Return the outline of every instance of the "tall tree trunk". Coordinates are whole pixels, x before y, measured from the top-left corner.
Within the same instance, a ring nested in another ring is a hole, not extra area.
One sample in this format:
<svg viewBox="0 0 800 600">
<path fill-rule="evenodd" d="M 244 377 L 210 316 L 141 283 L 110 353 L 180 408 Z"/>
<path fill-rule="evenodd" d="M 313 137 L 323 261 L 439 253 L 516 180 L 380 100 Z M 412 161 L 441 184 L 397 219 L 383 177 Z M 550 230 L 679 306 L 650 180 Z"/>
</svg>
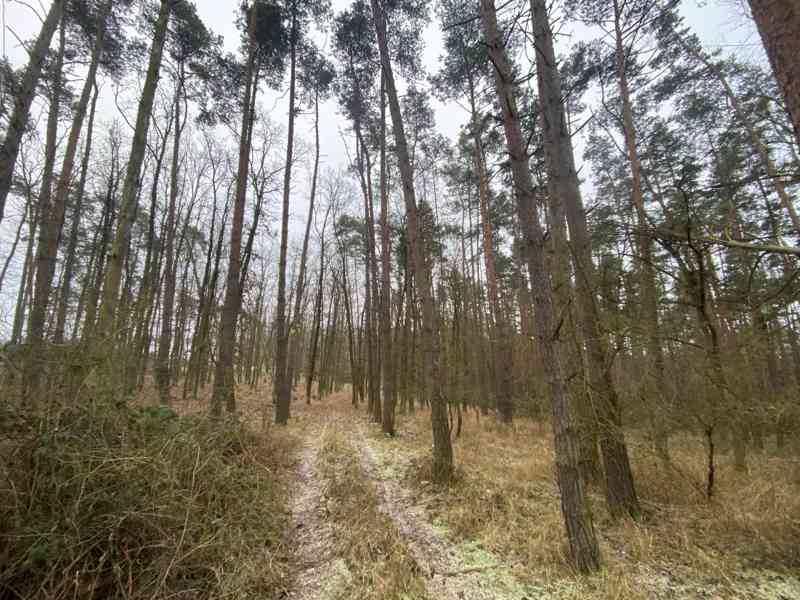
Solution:
<svg viewBox="0 0 800 600">
<path fill-rule="evenodd" d="M 800 145 L 800 60 L 800 7 L 796 0 L 749 0 L 749 4 L 773 71 L 782 91 L 788 112 L 792 120 L 796 137 Z"/>
<path fill-rule="evenodd" d="M 107 1 L 101 11 L 89 69 L 76 109 L 65 152 L 52 206 L 46 210 L 40 225 L 40 233 L 37 257 L 37 268 L 33 308 L 31 315 L 31 335 L 33 344 L 39 344 L 43 342 L 44 323 L 50 298 L 57 257 L 73 176 L 73 172 L 83 125 L 95 83 L 97 71 L 104 43 L 107 18 L 111 8 L 111 2 Z M 63 320 L 61 326 L 56 338 L 63 338 Z M 40 377 L 43 369 L 37 369 Z M 94 112 L 94 101 L 91 108 Z"/>
<path fill-rule="evenodd" d="M 19 285 L 12 328 L 11 342 L 17 344 L 21 342 L 26 308 L 25 299 L 31 284 L 32 274 L 32 270 L 34 266 L 34 248 L 36 224 L 39 217 L 39 209 L 34 202 L 33 195 L 33 191 L 30 187 L 27 191 L 27 202 L 29 218 L 28 225 L 28 236 L 25 257 Z"/>
<path fill-rule="evenodd" d="M 92 147 L 94 125 L 97 101 L 99 94 L 99 89 L 95 82 L 84 147 L 79 180 L 75 195 L 75 204 L 73 208 L 73 216 L 66 250 L 59 303 L 57 309 L 57 315 L 54 336 L 54 341 L 61 344 L 64 340 L 67 313 L 75 270 L 77 247 L 79 239 L 81 218 Z"/>
<path fill-rule="evenodd" d="M 153 312 L 155 297 L 160 288 L 158 284 L 161 276 L 160 267 L 160 257 L 163 251 L 163 236 L 157 236 L 156 220 L 159 213 L 158 203 L 163 162 L 169 145 L 168 140 L 174 121 L 175 113 L 171 110 L 157 150 L 151 183 L 148 228 L 146 238 L 146 248 L 143 272 L 136 300 L 132 306 L 133 339 L 132 352 L 137 365 L 132 368 L 129 378 L 135 378 L 146 362 L 149 349 L 150 316 Z M 162 221 L 160 231 L 164 231 Z"/>
<path fill-rule="evenodd" d="M 391 325 L 391 241 L 388 210 L 389 212 L 386 152 L 385 84 L 385 78 L 381 74 L 380 105 L 380 185 L 381 207 L 380 223 L 381 227 L 381 283 L 380 306 L 380 338 L 383 401 L 382 406 L 382 429 L 385 434 L 395 435 L 395 408 L 396 396 L 394 378 L 394 346 L 392 342 Z"/>
<path fill-rule="evenodd" d="M 289 331 L 292 341 L 292 351 L 290 352 L 287 379 L 291 382 L 294 377 L 297 359 L 299 352 L 297 347 L 301 342 L 301 338 L 295 334 L 294 330 L 300 325 L 301 307 L 304 296 L 308 248 L 311 228 L 315 213 L 315 204 L 320 154 L 319 115 L 319 102 L 318 91 L 315 91 L 314 106 L 314 116 L 315 150 L 307 221 L 304 235 L 297 281 L 292 323 Z M 311 396 L 307 396 L 308 403 Z"/>
<path fill-rule="evenodd" d="M 313 382 L 315 374 L 319 343 L 319 338 L 322 319 L 324 278 L 325 267 L 324 258 L 324 241 L 321 245 L 319 275 L 317 292 L 315 301 L 311 342 L 309 350 L 309 358 L 306 373 L 306 403 L 311 404 L 311 395 Z"/>
<path fill-rule="evenodd" d="M 352 385 L 352 405 L 357 406 L 359 400 L 357 382 L 360 377 L 356 351 L 353 312 L 350 293 L 347 276 L 346 254 L 340 246 L 339 251 L 342 264 L 342 272 L 341 291 L 343 298 L 345 309 L 345 313 L 348 341 L 348 354 L 350 361 L 350 365 Z"/>
<path fill-rule="evenodd" d="M 501 302 L 494 257 L 494 234 L 489 212 L 489 201 L 490 191 L 481 132 L 481 120 L 477 110 L 475 98 L 475 89 L 471 67 L 468 67 L 468 81 L 474 151 L 474 160 L 478 182 L 478 190 L 482 235 L 482 244 L 489 302 L 492 313 L 491 325 L 489 329 L 493 348 L 496 411 L 498 420 L 509 425 L 513 419 L 513 412 L 511 370 L 513 360 L 511 342 L 511 333 L 507 315 Z"/>
<path fill-rule="evenodd" d="M 553 338 L 555 323 L 551 283 L 546 265 L 544 249 L 545 242 L 535 201 L 529 166 L 513 89 L 513 74 L 498 30 L 494 0 L 481 0 L 480 9 L 486 47 L 494 66 L 495 87 L 502 111 L 506 141 L 510 158 L 518 216 L 524 236 L 525 250 L 534 298 L 536 327 L 542 361 L 551 396 L 555 445 L 556 473 L 561 496 L 561 504 L 572 560 L 580 573 L 598 570 L 600 558 L 587 495 L 580 470 L 574 415 L 562 376 L 558 348 Z"/>
<path fill-rule="evenodd" d="M 141 169 L 147 144 L 147 139 L 158 82 L 164 46 L 173 0 L 161 0 L 159 14 L 155 26 L 148 67 L 142 94 L 138 106 L 136 123 L 122 191 L 120 210 L 117 219 L 117 230 L 111 251 L 108 256 L 103 288 L 103 293 L 99 319 L 96 328 L 96 332 L 99 338 L 108 338 L 113 332 L 115 315 L 119 301 L 119 291 L 123 268 L 127 261 L 130 243 L 130 235 L 135 212 L 136 212 L 140 188 Z"/>
<path fill-rule="evenodd" d="M 336 345 L 339 319 L 339 309 L 343 296 L 340 292 L 334 272 L 331 286 L 332 292 L 329 304 L 325 330 L 324 340 L 322 344 L 322 352 L 318 388 L 319 398 L 322 400 L 326 394 L 331 392 L 337 376 L 336 372 L 339 365 Z"/>
<path fill-rule="evenodd" d="M 242 236 L 248 178 L 251 140 L 254 116 L 254 102 L 258 89 L 257 80 L 258 72 L 256 54 L 256 6 L 252 4 L 248 18 L 248 55 L 245 73 L 245 84 L 235 197 L 231 229 L 231 239 L 229 249 L 229 262 L 225 297 L 220 319 L 217 354 L 214 375 L 213 393 L 211 399 L 210 410 L 212 417 L 221 417 L 223 402 L 230 413 L 235 409 L 235 387 L 233 365 L 236 336 L 236 325 L 241 303 L 240 281 Z"/>
<path fill-rule="evenodd" d="M 623 128 L 632 181 L 632 199 L 636 212 L 639 231 L 636 237 L 639 265 L 641 303 L 639 319 L 646 342 L 647 353 L 645 370 L 642 389 L 645 400 L 656 401 L 654 441 L 656 450 L 661 457 L 668 458 L 667 437 L 667 430 L 664 424 L 666 415 L 663 409 L 663 400 L 659 402 L 655 399 L 668 393 L 667 383 L 664 373 L 664 358 L 658 318 L 656 275 L 653 258 L 651 237 L 646 233 L 650 226 L 645 207 L 642 183 L 641 166 L 637 144 L 637 137 L 633 115 L 633 110 L 627 76 L 627 68 L 622 29 L 620 4 L 619 0 L 613 0 L 615 33 L 615 59 L 618 82 L 623 106 Z"/>
<path fill-rule="evenodd" d="M 35 389 L 42 381 L 41 373 L 44 366 L 43 345 L 46 310 L 45 285 L 49 296 L 49 287 L 55 267 L 56 253 L 58 241 L 57 237 L 49 244 L 50 227 L 57 209 L 53 206 L 52 197 L 59 117 L 63 84 L 63 64 L 66 45 L 66 24 L 62 18 L 59 40 L 59 48 L 52 71 L 51 94 L 46 131 L 45 154 L 45 162 L 39 199 L 39 217 L 37 225 L 39 232 L 36 255 L 34 287 L 31 291 L 33 299 L 28 325 L 28 341 L 31 347 L 26 365 L 25 382 L 26 393 L 35 394 Z M 52 262 L 48 261 L 48 251 L 52 245 Z"/>
<path fill-rule="evenodd" d="M 197 357 L 194 364 L 194 371 L 192 375 L 192 398 L 197 399 L 198 391 L 201 384 L 206 385 L 208 369 L 208 357 L 211 351 L 210 336 L 213 319 L 213 314 L 216 308 L 216 293 L 219 277 L 220 265 L 228 211 L 230 206 L 229 199 L 227 199 L 221 222 L 216 247 L 213 254 L 214 267 L 208 284 L 203 295 L 202 308 L 199 313 L 199 319 L 198 330 L 196 334 L 197 342 L 196 348 L 193 352 L 192 357 L 197 353 Z M 208 255 L 210 260 L 212 255 Z"/>
<path fill-rule="evenodd" d="M 612 515 L 628 515 L 637 519 L 641 512 L 635 489 L 622 427 L 618 397 L 612 378 L 610 361 L 593 288 L 594 274 L 589 237 L 575 168 L 570 134 L 567 127 L 560 81 L 553 45 L 553 36 L 549 24 L 545 0 L 530 0 L 536 51 L 537 79 L 543 114 L 543 134 L 549 193 L 563 202 L 569 228 L 572 257 L 575 270 L 576 292 L 579 303 L 581 332 L 586 349 L 590 388 L 596 399 L 595 405 L 598 418 L 601 451 L 605 468 L 607 501 Z"/>
<path fill-rule="evenodd" d="M 176 209 L 179 190 L 180 160 L 180 141 L 185 121 L 181 123 L 181 103 L 183 102 L 184 66 L 182 62 L 178 65 L 178 78 L 174 101 L 175 127 L 172 158 L 169 200 L 165 228 L 162 236 L 165 241 L 165 258 L 164 265 L 165 273 L 161 317 L 161 327 L 155 367 L 155 375 L 161 404 L 169 405 L 171 377 L 170 364 L 170 352 L 172 344 L 172 333 L 176 278 L 175 262 Z"/>
<path fill-rule="evenodd" d="M 28 123 L 30 109 L 53 36 L 62 18 L 63 11 L 66 0 L 54 0 L 50 8 L 30 55 L 30 60 L 22 77 L 19 89 L 14 98 L 13 110 L 6 129 L 5 136 L 0 151 L 0 222 L 2 222 L 7 197 L 12 186 L 14 171 L 21 141 Z"/>
<path fill-rule="evenodd" d="M 422 302 L 424 357 L 432 390 L 430 398 L 433 441 L 433 457 L 432 476 L 435 481 L 446 482 L 450 480 L 453 470 L 453 459 L 447 411 L 447 401 L 443 393 L 443 381 L 440 362 L 439 317 L 434 300 L 431 267 L 427 259 L 422 228 L 419 220 L 414 185 L 414 176 L 408 150 L 398 95 L 391 64 L 386 31 L 386 24 L 380 0 L 371 0 L 371 3 L 381 59 L 382 73 L 385 79 L 406 211 L 408 235 L 416 287 Z"/>
<path fill-rule="evenodd" d="M 364 202 L 364 217 L 366 242 L 364 262 L 365 276 L 364 332 L 366 348 L 366 378 L 368 397 L 367 410 L 374 422 L 382 422 L 382 415 L 379 382 L 380 369 L 376 336 L 376 330 L 378 326 L 379 303 L 377 281 L 377 263 L 375 253 L 375 240 L 373 207 L 372 164 L 367 146 L 363 137 L 359 118 L 354 118 L 354 127 L 356 138 L 356 161 Z"/>
<path fill-rule="evenodd" d="M 291 383 L 288 378 L 288 357 L 289 329 L 287 321 L 286 277 L 288 238 L 288 227 L 290 203 L 294 137 L 296 89 L 296 57 L 298 33 L 296 7 L 293 1 L 291 9 L 290 56 L 289 106 L 286 158 L 284 174 L 281 231 L 275 331 L 276 337 L 275 368 L 274 390 L 275 416 L 275 424 L 287 424 L 290 414 L 291 392 Z"/>
<path fill-rule="evenodd" d="M 96 249 L 97 255 L 93 271 L 88 271 L 86 275 L 86 312 L 82 336 L 82 340 L 87 340 L 94 335 L 94 329 L 96 325 L 96 316 L 105 268 L 106 251 L 108 247 L 115 218 L 116 193 L 118 188 L 120 176 L 118 172 L 118 165 L 119 159 L 117 149 L 112 147 L 111 165 L 110 172 L 103 209 L 100 244 Z"/>
</svg>

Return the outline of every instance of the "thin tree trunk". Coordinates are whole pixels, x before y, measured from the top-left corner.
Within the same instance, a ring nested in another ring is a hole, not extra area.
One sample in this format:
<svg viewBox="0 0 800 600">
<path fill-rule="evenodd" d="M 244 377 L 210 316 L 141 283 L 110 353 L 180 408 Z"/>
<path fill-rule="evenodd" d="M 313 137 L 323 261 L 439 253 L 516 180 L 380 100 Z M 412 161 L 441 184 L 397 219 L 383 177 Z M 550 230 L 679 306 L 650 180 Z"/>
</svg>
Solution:
<svg viewBox="0 0 800 600">
<path fill-rule="evenodd" d="M 162 236 L 165 241 L 165 272 L 161 319 L 161 328 L 155 367 L 155 375 L 161 404 L 167 405 L 171 404 L 170 393 L 171 376 L 170 367 L 170 352 L 172 344 L 172 333 L 175 292 L 175 254 L 176 208 L 179 191 L 180 159 L 180 149 L 181 137 L 185 122 L 181 123 L 181 109 L 184 73 L 184 67 L 182 62 L 178 68 L 178 79 L 174 104 L 175 126 L 171 170 L 170 189 L 166 223 Z"/>
<path fill-rule="evenodd" d="M 366 240 L 364 261 L 365 277 L 364 332 L 366 347 L 366 378 L 368 397 L 367 411 L 374 422 L 382 422 L 382 414 L 379 384 L 379 358 L 377 354 L 376 336 L 377 318 L 379 312 L 378 301 L 374 227 L 372 181 L 371 175 L 372 167 L 370 156 L 362 135 L 360 120 L 356 118 L 354 122 L 357 146 L 356 145 L 357 164 L 364 202 L 364 216 Z"/>
<path fill-rule="evenodd" d="M 248 178 L 251 139 L 254 119 L 253 107 L 258 88 L 257 80 L 258 72 L 256 56 L 256 5 L 251 5 L 248 17 L 248 57 L 245 73 L 246 81 L 244 95 L 236 187 L 229 251 L 229 261 L 226 291 L 220 321 L 217 356 L 214 373 L 214 385 L 210 408 L 211 415 L 217 418 L 221 416 L 223 404 L 230 413 L 235 409 L 235 387 L 233 365 L 236 336 L 236 325 L 241 302 L 240 280 L 242 235 Z"/>
<path fill-rule="evenodd" d="M 102 300 L 99 319 L 96 328 L 96 333 L 100 339 L 109 337 L 112 333 L 116 311 L 119 301 L 119 291 L 123 268 L 127 261 L 129 249 L 132 224 L 137 207 L 141 181 L 141 169 L 144 159 L 154 100 L 157 89 L 165 39 L 173 0 L 161 0 L 158 18 L 155 25 L 153 42 L 151 48 L 147 73 L 137 112 L 137 118 L 123 186 L 120 209 L 117 219 L 117 232 L 108 259 L 104 280 Z"/>
<path fill-rule="evenodd" d="M 26 308 L 25 299 L 31 284 L 31 277 L 34 264 L 34 248 L 36 224 L 39 217 L 39 212 L 38 207 L 34 205 L 33 198 L 32 189 L 28 189 L 27 202 L 29 208 L 28 237 L 24 262 L 19 285 L 12 328 L 11 343 L 16 344 L 21 343 Z"/>
<path fill-rule="evenodd" d="M 111 2 L 107 1 L 101 12 L 89 70 L 76 109 L 65 152 L 52 206 L 46 210 L 40 225 L 40 233 L 37 257 L 37 268 L 33 310 L 31 314 L 31 327 L 32 343 L 37 344 L 43 343 L 44 323 L 50 298 L 59 245 L 65 217 L 73 175 L 74 166 L 84 121 L 92 95 L 101 54 L 104 43 L 107 17 L 111 9 Z M 59 339 L 63 337 L 63 321 L 60 331 Z M 37 369 L 37 378 L 41 376 L 43 369 Z"/>
<path fill-rule="evenodd" d="M 34 395 L 42 381 L 43 370 L 45 365 L 43 351 L 44 330 L 46 318 L 46 304 L 55 264 L 58 241 L 56 237 L 50 242 L 51 224 L 55 222 L 55 213 L 57 209 L 52 202 L 53 184 L 57 145 L 58 124 L 63 84 L 63 75 L 62 71 L 66 45 L 66 24 L 63 19 L 60 26 L 59 47 L 52 71 L 51 94 L 46 131 L 45 154 L 45 162 L 39 199 L 39 217 L 37 225 L 39 232 L 36 255 L 34 286 L 30 291 L 33 298 L 28 324 L 28 341 L 30 345 L 30 351 L 25 369 L 25 393 Z M 52 252 L 52 260 L 48 260 L 50 252 Z"/>
<path fill-rule="evenodd" d="M 319 115 L 319 102 L 318 91 L 315 91 L 314 105 L 315 111 L 314 123 L 315 139 L 315 150 L 307 221 L 304 235 L 297 281 L 292 323 L 289 331 L 292 341 L 292 351 L 290 352 L 287 377 L 291 382 L 294 377 L 296 365 L 296 359 L 299 354 L 297 347 L 301 340 L 293 331 L 299 326 L 301 315 L 301 306 L 304 295 L 308 249 L 311 227 L 315 214 L 315 204 L 320 154 Z M 307 403 L 310 402 L 310 396 L 307 396 Z"/>
<path fill-rule="evenodd" d="M 350 294 L 347 277 L 347 270 L 345 253 L 340 246 L 339 252 L 342 264 L 342 278 L 341 285 L 345 311 L 346 324 L 348 337 L 348 354 L 350 361 L 352 388 L 352 405 L 357 407 L 358 401 L 357 385 L 358 373 L 358 367 L 356 355 L 354 325 L 353 320 L 351 299 Z"/>
<path fill-rule="evenodd" d="M 494 234 L 489 212 L 489 201 L 490 191 L 481 132 L 481 124 L 475 101 L 475 90 L 471 68 L 468 67 L 469 96 L 472 119 L 472 135 L 474 147 L 474 160 L 478 182 L 479 208 L 480 212 L 484 261 L 489 299 L 492 315 L 491 324 L 489 329 L 493 347 L 496 413 L 499 421 L 509 425 L 513 419 L 513 412 L 511 370 L 513 360 L 510 329 L 506 313 L 501 303 L 494 258 Z"/>
<path fill-rule="evenodd" d="M 72 222 L 66 251 L 59 303 L 57 309 L 56 325 L 54 335 L 54 341 L 61 344 L 64 340 L 67 313 L 75 270 L 77 246 L 79 240 L 81 217 L 92 146 L 94 123 L 99 92 L 95 81 L 95 87 L 90 110 L 85 141 L 84 153 L 82 161 L 78 186 L 76 191 Z"/>
<path fill-rule="evenodd" d="M 387 177 L 388 166 L 386 160 L 385 80 L 381 74 L 380 107 L 380 185 L 381 207 L 380 223 L 381 227 L 381 283 L 380 306 L 380 337 L 383 402 L 382 415 L 382 431 L 390 435 L 395 435 L 395 411 L 396 395 L 394 378 L 395 350 L 392 340 L 391 324 L 391 241 L 389 223 L 389 210 Z"/>
<path fill-rule="evenodd" d="M 323 298 L 324 276 L 324 246 L 322 247 L 320 261 L 320 269 L 317 292 L 315 300 L 311 342 L 309 350 L 309 357 L 306 375 L 306 403 L 310 405 L 313 382 L 315 375 L 320 333 L 322 318 Z"/>
<path fill-rule="evenodd" d="M 646 400 L 652 398 L 660 409 L 655 411 L 655 422 L 654 440 L 656 450 L 662 458 L 668 459 L 666 419 L 663 397 L 668 391 L 664 370 L 664 358 L 658 318 L 656 276 L 653 259 L 651 237 L 645 233 L 650 227 L 645 207 L 639 154 L 627 73 L 626 55 L 624 48 L 620 5 L 619 0 L 613 0 L 614 11 L 616 68 L 623 109 L 623 128 L 632 181 L 632 197 L 637 217 L 637 224 L 640 230 L 636 237 L 639 265 L 641 303 L 639 320 L 642 325 L 647 349 L 646 366 L 644 376 L 643 394 Z M 660 402 L 654 399 L 662 397 Z"/>
<path fill-rule="evenodd" d="M 104 211 L 102 219 L 102 233 L 99 246 L 96 248 L 97 256 L 93 272 L 87 272 L 86 286 L 88 286 L 86 302 L 86 315 L 82 334 L 84 340 L 88 340 L 93 335 L 96 324 L 96 316 L 105 268 L 106 251 L 108 247 L 115 218 L 116 194 L 119 182 L 118 163 L 118 154 L 115 148 L 112 148 L 111 167 L 104 205 Z"/>
</svg>

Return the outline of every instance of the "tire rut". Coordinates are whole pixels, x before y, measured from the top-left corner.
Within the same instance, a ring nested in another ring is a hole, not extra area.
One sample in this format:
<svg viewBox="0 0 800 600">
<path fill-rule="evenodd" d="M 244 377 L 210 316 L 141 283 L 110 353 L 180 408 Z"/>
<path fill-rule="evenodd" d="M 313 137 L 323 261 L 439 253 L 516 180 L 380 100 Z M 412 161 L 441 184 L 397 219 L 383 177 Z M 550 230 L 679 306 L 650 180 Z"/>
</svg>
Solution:
<svg viewBox="0 0 800 600">
<path fill-rule="evenodd" d="M 295 600 L 321 600 L 333 597 L 335 588 L 341 575 L 334 551 L 333 528 L 325 513 L 324 504 L 325 479 L 318 473 L 317 463 L 323 431 L 313 427 L 304 442 L 296 470 L 296 476 L 290 488 L 291 524 L 295 549 L 295 569 L 292 588 L 286 597 Z"/>
<path fill-rule="evenodd" d="M 413 491 L 401 481 L 396 473 L 390 474 L 381 469 L 381 459 L 373 441 L 365 431 L 366 425 L 360 421 L 354 427 L 354 446 L 358 449 L 363 469 L 374 483 L 379 500 L 380 510 L 390 518 L 401 535 L 406 546 L 425 576 L 428 595 L 432 600 L 489 600 L 510 599 L 529 600 L 540 595 L 517 580 L 509 567 L 487 552 L 482 551 L 480 564 L 476 564 L 464 555 L 464 545 L 455 545 L 442 534 L 433 524 L 426 509 L 415 501 Z M 407 465 L 410 458 L 395 454 L 391 459 L 394 467 Z"/>
</svg>

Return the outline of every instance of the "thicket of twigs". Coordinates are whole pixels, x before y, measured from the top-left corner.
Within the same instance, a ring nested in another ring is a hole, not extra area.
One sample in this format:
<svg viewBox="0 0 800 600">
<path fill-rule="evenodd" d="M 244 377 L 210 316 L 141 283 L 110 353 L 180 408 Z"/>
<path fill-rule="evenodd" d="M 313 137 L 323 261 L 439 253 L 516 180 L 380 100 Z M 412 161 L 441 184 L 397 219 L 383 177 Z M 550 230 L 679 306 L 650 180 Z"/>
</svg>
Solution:
<svg viewBox="0 0 800 600">
<path fill-rule="evenodd" d="M 103 399 L 83 398 L 81 404 L 50 406 L 47 412 L 23 410 L 11 403 L 0 404 L 0 527 L 0 598 L 164 598 L 269 597 L 281 588 L 286 572 L 280 525 L 284 492 L 269 461 L 275 462 L 281 453 L 266 445 L 276 444 L 250 434 L 235 420 L 215 421 L 193 416 L 179 417 L 168 408 L 137 408 Z"/>
</svg>

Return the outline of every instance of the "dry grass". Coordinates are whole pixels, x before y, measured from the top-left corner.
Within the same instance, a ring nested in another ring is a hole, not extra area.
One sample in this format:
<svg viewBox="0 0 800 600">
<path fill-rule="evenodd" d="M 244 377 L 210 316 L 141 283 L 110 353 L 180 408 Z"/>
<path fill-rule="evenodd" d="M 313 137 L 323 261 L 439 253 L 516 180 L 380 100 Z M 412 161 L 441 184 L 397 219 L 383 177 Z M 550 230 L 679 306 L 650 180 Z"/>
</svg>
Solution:
<svg viewBox="0 0 800 600">
<path fill-rule="evenodd" d="M 389 517 L 380 512 L 378 498 L 359 461 L 358 456 L 341 429 L 335 424 L 327 428 L 320 453 L 321 471 L 327 482 L 326 494 L 328 514 L 333 523 L 336 555 L 345 559 L 348 573 L 343 584 L 337 592 L 337 598 L 368 600 L 420 600 L 426 598 L 424 583 L 418 568 Z"/>
<path fill-rule="evenodd" d="M 415 458 L 406 476 L 445 527 L 455 538 L 471 540 L 517 564 L 518 575 L 527 581 L 547 582 L 547 588 L 560 590 L 558 597 L 589 597 L 630 599 L 721 594 L 725 597 L 779 598 L 779 594 L 768 591 L 750 596 L 742 582 L 760 588 L 765 577 L 782 583 L 800 563 L 800 494 L 791 480 L 792 461 L 759 453 L 750 455 L 750 475 L 735 474 L 729 457 L 722 456 L 718 464 L 716 495 L 711 503 L 703 496 L 705 464 L 703 443 L 687 435 L 673 439 L 672 459 L 679 469 L 667 469 L 635 435 L 630 445 L 637 487 L 646 514 L 641 523 L 611 520 L 599 490 L 592 490 L 592 506 L 605 560 L 603 571 L 597 576 L 578 578 L 568 564 L 556 486 L 554 482 L 552 439 L 548 428 L 522 417 L 509 430 L 484 417 L 478 425 L 472 413 L 453 449 L 459 470 L 450 489 L 433 489 L 429 482 L 430 424 L 426 411 L 404 419 L 397 439 L 384 441 L 388 452 L 412 452 Z M 800 584 L 790 576 L 788 597 L 800 597 Z"/>
<path fill-rule="evenodd" d="M 3 405 L 0 417 L 0 547 L 0 598 L 118 598 L 131 599 L 179 596 L 195 598 L 246 597 L 274 598 L 285 588 L 288 561 L 284 535 L 285 487 L 279 476 L 290 459 L 293 441 L 289 436 L 252 434 L 237 419 L 214 422 L 200 416 L 180 416 L 165 409 L 128 407 L 88 396 L 77 406 L 64 406 L 46 416 L 14 409 L 10 404 Z"/>
</svg>

